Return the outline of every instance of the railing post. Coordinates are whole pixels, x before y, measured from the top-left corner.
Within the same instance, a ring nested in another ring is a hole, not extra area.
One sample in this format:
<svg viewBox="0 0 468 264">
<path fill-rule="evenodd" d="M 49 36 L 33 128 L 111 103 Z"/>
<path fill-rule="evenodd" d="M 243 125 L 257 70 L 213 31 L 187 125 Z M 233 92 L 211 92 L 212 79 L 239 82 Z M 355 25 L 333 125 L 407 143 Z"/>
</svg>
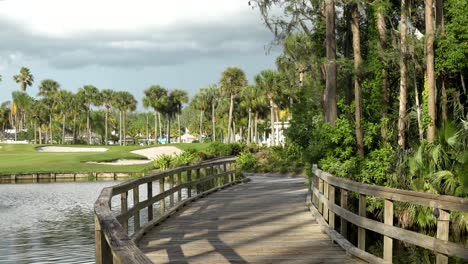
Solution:
<svg viewBox="0 0 468 264">
<path fill-rule="evenodd" d="M 201 183 L 199 183 L 198 185 L 197 183 L 196 189 L 196 193 L 198 194 L 202 192 L 203 192 L 203 188 Z M 200 168 L 197 168 L 195 171 L 195 180 L 200 180 Z"/>
<path fill-rule="evenodd" d="M 153 196 L 152 194 L 153 192 L 153 187 L 152 183 L 154 182 L 148 182 L 147 185 L 147 198 L 148 202 Z M 149 223 L 152 219 L 153 221 L 153 205 L 151 204 L 149 204 L 147 208 L 147 214 L 148 212 L 147 218 Z"/>
<path fill-rule="evenodd" d="M 393 226 L 394 210 L 393 202 L 391 200 L 385 199 L 384 202 L 384 222 L 385 224 Z M 384 248 L 383 252 L 384 260 L 391 263 L 392 262 L 393 240 L 391 237 L 384 236 Z"/>
<path fill-rule="evenodd" d="M 437 239 L 443 240 L 444 241 L 448 241 L 449 235 L 449 225 L 450 215 L 448 211 L 442 209 L 438 209 L 439 211 L 439 216 L 437 220 Z M 437 255 L 436 253 L 436 264 L 444 264 L 448 263 L 448 256 L 443 254 L 438 253 Z"/>
<path fill-rule="evenodd" d="M 96 253 L 95 251 L 96 257 L 96 264 L 111 264 L 113 263 L 113 259 L 111 251 L 106 239 L 102 231 L 99 221 L 98 217 L 95 215 L 95 243 Z"/>
<path fill-rule="evenodd" d="M 134 216 L 134 232 L 138 231 L 140 228 L 140 210 L 136 210 L 135 207 L 138 205 L 139 201 L 139 186 L 138 186 L 134 188 L 133 189 L 133 198 Z"/>
<path fill-rule="evenodd" d="M 169 189 L 171 190 L 174 186 L 174 176 L 172 173 L 169 177 Z M 174 205 L 174 195 L 173 191 L 170 195 L 170 207 L 172 208 Z"/>
<path fill-rule="evenodd" d="M 227 174 L 225 174 L 225 177 L 226 183 L 231 181 L 230 176 Z M 226 173 L 227 171 L 227 165 L 224 161 L 223 166 L 223 172 Z"/>
<path fill-rule="evenodd" d="M 187 195 L 189 199 L 191 196 L 192 185 L 191 180 L 191 171 L 189 168 L 187 171 L 187 181 L 188 185 L 187 190 Z"/>
<path fill-rule="evenodd" d="M 182 183 L 182 172 L 179 172 L 177 176 L 177 185 L 181 185 Z M 179 203 L 182 199 L 182 189 L 179 189 L 178 194 L 178 201 Z"/>
<path fill-rule="evenodd" d="M 335 204 L 335 187 L 332 185 L 327 184 L 328 186 L 328 200 L 332 203 L 330 204 Z M 331 210 L 329 210 L 329 226 L 334 229 L 335 227 L 335 213 Z"/>
<path fill-rule="evenodd" d="M 320 177 L 318 180 L 318 189 L 320 194 L 323 194 L 324 188 L 324 182 Z M 323 204 L 319 198 L 318 201 L 318 210 L 323 216 Z"/>
<path fill-rule="evenodd" d="M 165 213 L 165 197 L 163 197 L 160 201 L 160 209 L 161 215 Z M 159 180 L 159 187 L 160 193 L 162 193 L 166 190 L 164 190 L 165 177 L 164 177 Z"/>
<path fill-rule="evenodd" d="M 327 221 L 328 223 L 329 217 L 328 211 L 329 213 L 328 206 L 328 202 L 325 203 L 323 203 L 323 214 L 322 214 L 326 222 Z M 329 194 L 328 190 L 329 185 L 328 182 L 324 181 L 323 187 L 323 191 L 324 197 L 325 197 L 327 201 L 329 201 Z"/>
<path fill-rule="evenodd" d="M 127 199 L 128 193 L 127 191 L 122 193 L 121 194 L 121 215 L 125 214 L 128 210 L 128 204 Z M 121 224 L 126 234 L 128 234 L 128 219 L 127 217 L 123 217 L 122 220 L 123 221 Z"/>
<path fill-rule="evenodd" d="M 358 248 L 365 251 L 366 230 L 364 228 L 360 227 L 358 227 Z M 366 217 L 366 195 L 362 194 L 359 194 L 359 216 L 364 217 Z"/>
<path fill-rule="evenodd" d="M 344 189 L 341 189 L 340 192 L 340 206 L 344 209 L 348 209 L 348 191 Z M 340 231 L 341 235 L 345 238 L 347 238 L 347 222 L 345 218 L 344 217 L 340 217 Z"/>
</svg>

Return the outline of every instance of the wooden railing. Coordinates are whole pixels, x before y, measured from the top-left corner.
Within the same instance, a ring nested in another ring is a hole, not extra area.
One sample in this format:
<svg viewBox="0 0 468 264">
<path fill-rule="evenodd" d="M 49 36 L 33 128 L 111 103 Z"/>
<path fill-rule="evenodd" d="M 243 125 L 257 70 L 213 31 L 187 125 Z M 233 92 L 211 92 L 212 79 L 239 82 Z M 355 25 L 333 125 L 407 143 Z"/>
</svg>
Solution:
<svg viewBox="0 0 468 264">
<path fill-rule="evenodd" d="M 161 172 L 125 182 L 115 186 L 103 189 L 94 206 L 95 216 L 96 263 L 153 263 L 138 248 L 136 242 L 149 230 L 169 217 L 186 204 L 207 194 L 243 181 L 240 179 L 236 179 L 235 158 L 225 158 L 205 162 L 195 165 L 182 167 Z M 120 214 L 112 213 L 111 201 L 114 196 L 120 196 Z M 147 192 L 146 200 L 140 201 L 140 187 Z M 133 201 L 132 206 L 128 205 L 129 192 L 132 193 Z M 153 183 L 159 186 L 159 193 L 153 193 Z M 129 235 L 129 224 L 133 223 L 133 232 Z M 161 212 L 154 218 L 154 207 Z M 140 212 L 144 214 L 146 210 L 147 219 L 142 219 Z"/>
<path fill-rule="evenodd" d="M 448 263 L 448 256 L 453 256 L 464 259 L 468 259 L 468 246 L 448 241 L 449 235 L 450 211 L 468 212 L 468 199 L 442 195 L 424 193 L 364 184 L 333 176 L 321 170 L 314 166 L 310 190 L 307 200 L 310 209 L 332 239 L 340 245 L 351 254 L 371 263 L 392 263 L 393 239 L 397 240 L 433 251 L 436 255 L 436 263 Z M 437 219 L 437 232 L 435 237 L 404 229 L 393 225 L 394 217 L 394 201 L 409 203 L 434 208 L 434 215 Z M 366 217 L 366 196 L 373 196 L 384 200 L 383 223 Z M 367 230 L 383 235 L 383 259 L 366 252 L 366 234 Z M 357 242 L 357 248 L 347 240 L 347 221 L 358 227 Z M 348 206 L 348 198 L 349 192 L 354 192 L 358 197 L 358 214 L 351 212 Z M 334 229 L 339 222 L 340 228 L 339 232 Z M 340 197 L 335 197 L 335 193 L 340 193 Z"/>
</svg>

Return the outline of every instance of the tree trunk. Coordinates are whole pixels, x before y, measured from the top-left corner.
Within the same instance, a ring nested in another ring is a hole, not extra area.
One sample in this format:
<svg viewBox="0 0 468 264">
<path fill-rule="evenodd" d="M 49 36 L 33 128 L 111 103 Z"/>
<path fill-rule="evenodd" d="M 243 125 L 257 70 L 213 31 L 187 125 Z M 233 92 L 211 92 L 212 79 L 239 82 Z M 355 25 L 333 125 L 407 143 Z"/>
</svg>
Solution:
<svg viewBox="0 0 468 264">
<path fill-rule="evenodd" d="M 384 15 L 384 8 L 380 7 L 377 12 L 377 26 L 379 34 L 380 45 L 379 50 L 379 54 L 382 64 L 383 64 L 382 69 L 382 117 L 387 118 L 389 99 L 388 91 L 389 87 L 388 75 L 387 66 L 385 58 L 385 52 L 387 48 L 387 38 L 386 36 L 387 32 L 385 20 Z M 384 142 L 387 142 L 388 137 L 387 132 L 388 134 L 388 126 L 386 121 L 381 129 L 381 136 Z"/>
<path fill-rule="evenodd" d="M 422 121 L 422 112 L 421 105 L 419 101 L 419 95 L 416 78 L 416 74 L 414 74 L 413 79 L 413 83 L 415 91 L 415 98 L 417 115 L 418 127 L 420 143 L 424 138 L 424 131 Z"/>
<path fill-rule="evenodd" d="M 177 115 L 178 127 L 178 143 L 181 143 L 181 133 L 180 118 L 180 114 Z"/>
<path fill-rule="evenodd" d="M 123 120 L 122 115 L 122 110 L 119 110 L 119 145 L 121 146 L 123 145 L 122 138 L 122 118 Z"/>
<path fill-rule="evenodd" d="M 87 133 L 88 145 L 91 144 L 91 140 L 90 127 L 90 111 L 88 108 L 87 115 Z"/>
<path fill-rule="evenodd" d="M 362 63 L 361 51 L 360 46 L 360 38 L 359 21 L 360 17 L 357 5 L 353 3 L 352 12 L 352 24 L 353 44 L 354 64 L 355 78 L 354 82 L 355 106 L 355 126 L 358 155 L 364 156 L 364 152 L 363 133 L 361 122 L 362 122 L 362 109 L 361 102 L 362 104 L 361 93 L 360 68 Z"/>
<path fill-rule="evenodd" d="M 62 122 L 63 120 L 62 127 L 62 144 L 65 144 L 65 128 L 66 118 L 65 114 L 63 114 L 63 118 Z"/>
<path fill-rule="evenodd" d="M 127 132 L 126 127 L 126 111 L 124 111 L 123 114 L 123 133 L 122 138 L 123 136 L 123 143 L 124 141 L 123 145 L 125 146 L 127 145 L 126 136 Z"/>
<path fill-rule="evenodd" d="M 247 139 L 247 144 L 250 144 L 251 142 L 251 108 L 249 108 L 248 111 L 248 124 Z"/>
<path fill-rule="evenodd" d="M 108 122 L 109 108 L 106 107 L 105 120 L 105 145 L 108 145 Z"/>
<path fill-rule="evenodd" d="M 254 130 L 255 128 L 254 132 L 255 142 L 256 144 L 260 143 L 257 141 L 259 141 L 258 128 L 258 112 L 255 112 L 255 119 Z"/>
<path fill-rule="evenodd" d="M 235 121 L 232 122 L 231 136 L 232 136 L 231 140 L 234 142 L 236 142 L 235 134 L 236 128 Z"/>
<path fill-rule="evenodd" d="M 76 130 L 76 115 L 74 115 L 73 120 L 73 144 L 76 144 L 76 137 L 77 139 Z"/>
<path fill-rule="evenodd" d="M 435 7 L 436 11 L 435 13 L 436 25 L 438 33 L 443 33 L 445 28 L 444 16 L 443 7 L 443 0 L 435 0 Z"/>
<path fill-rule="evenodd" d="M 38 121 L 34 120 L 34 131 L 33 129 L 34 133 L 34 144 L 37 144 L 37 122 Z M 3 129 L 2 134 L 2 138 L 3 136 L 3 131 L 5 131 L 5 129 Z"/>
<path fill-rule="evenodd" d="M 162 139 L 162 124 L 161 119 L 161 115 L 158 111 L 158 117 L 159 131 L 159 135 Z"/>
<path fill-rule="evenodd" d="M 200 116 L 199 131 L 199 141 L 201 144 L 202 140 L 202 131 L 203 117 L 204 111 L 200 111 Z"/>
<path fill-rule="evenodd" d="M 230 99 L 229 120 L 228 118 L 227 140 L 228 145 L 231 141 L 231 128 L 233 111 L 234 103 L 234 96 L 235 95 L 231 94 Z"/>
<path fill-rule="evenodd" d="M 445 76 L 446 75 L 442 74 L 441 79 L 441 120 L 443 125 L 447 120 L 447 94 L 445 84 Z"/>
<path fill-rule="evenodd" d="M 158 114 L 156 110 L 154 113 L 155 122 L 154 120 L 154 128 L 155 128 L 154 130 L 155 144 L 159 143 L 158 142 L 158 138 L 157 134 L 158 128 Z"/>
<path fill-rule="evenodd" d="M 352 43 L 352 28 L 351 30 L 352 24 L 352 5 L 346 5 L 344 8 L 344 12 L 343 16 L 345 17 L 345 25 L 346 31 L 344 34 L 343 47 L 344 53 L 344 57 L 351 59 L 353 50 Z M 354 91 L 353 83 L 353 79 L 351 74 L 346 74 L 344 82 L 344 100 L 346 105 L 351 105 L 353 98 L 353 89 Z M 351 117 L 348 118 L 351 119 Z"/>
<path fill-rule="evenodd" d="M 464 77 L 462 72 L 460 72 L 460 76 L 462 87 L 464 94 L 466 94 L 466 88 L 464 80 Z"/>
<path fill-rule="evenodd" d="M 326 0 L 325 3 L 326 36 L 326 54 L 327 58 L 326 71 L 326 87 L 324 95 L 324 105 L 325 121 L 333 125 L 334 127 L 337 117 L 337 97 L 336 93 L 337 81 L 336 50 L 335 27 L 335 5 L 334 0 Z"/>
<path fill-rule="evenodd" d="M 166 144 L 170 144 L 171 143 L 170 138 L 170 117 L 171 116 L 167 115 L 167 139 Z"/>
<path fill-rule="evenodd" d="M 149 129 L 149 118 L 148 113 L 145 113 L 146 117 L 146 144 L 149 145 L 150 134 Z"/>
<path fill-rule="evenodd" d="M 39 128 L 39 144 L 42 144 L 42 129 L 40 124 L 38 130 Z"/>
<path fill-rule="evenodd" d="M 49 122 L 50 136 L 51 140 L 50 141 L 52 145 L 53 143 L 53 138 L 52 123 L 52 115 L 49 115 Z"/>
<path fill-rule="evenodd" d="M 216 128 L 215 111 L 215 104 L 211 104 L 212 116 L 212 141 L 215 142 L 216 140 Z"/>
<path fill-rule="evenodd" d="M 428 92 L 428 113 L 431 120 L 428 126 L 427 133 L 427 139 L 429 143 L 434 143 L 436 135 L 436 129 L 435 125 L 436 119 L 436 110 L 435 87 L 435 82 L 434 59 L 434 50 L 433 46 L 434 42 L 434 31 L 433 4 L 433 0 L 425 0 L 425 17 L 426 39 L 426 68 L 427 72 Z"/>
<path fill-rule="evenodd" d="M 273 146 L 274 144 L 274 137 L 275 139 L 274 130 L 274 104 L 272 99 L 270 97 L 270 119 L 271 123 L 270 132 L 271 133 L 270 138 L 270 146 Z"/>
<path fill-rule="evenodd" d="M 405 149 L 406 145 L 405 130 L 406 108 L 407 100 L 407 67 L 406 63 L 407 53 L 407 43 L 406 39 L 407 27 L 407 7 L 406 0 L 401 0 L 401 19 L 400 38 L 401 36 L 400 45 L 401 52 L 400 59 L 400 91 L 399 108 L 398 131 L 398 143 L 401 149 Z"/>
</svg>

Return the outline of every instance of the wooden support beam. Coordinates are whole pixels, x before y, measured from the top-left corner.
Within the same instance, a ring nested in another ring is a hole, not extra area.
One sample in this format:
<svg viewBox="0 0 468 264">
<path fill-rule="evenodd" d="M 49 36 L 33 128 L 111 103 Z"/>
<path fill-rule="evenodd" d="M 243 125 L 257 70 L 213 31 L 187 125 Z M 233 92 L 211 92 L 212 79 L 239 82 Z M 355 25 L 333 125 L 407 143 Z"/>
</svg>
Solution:
<svg viewBox="0 0 468 264">
<path fill-rule="evenodd" d="M 192 187 L 191 185 L 193 184 L 189 183 L 192 181 L 191 176 L 191 171 L 190 169 L 186 171 L 187 175 L 187 181 L 188 185 L 187 190 L 187 194 L 188 198 L 191 198 Z"/>
<path fill-rule="evenodd" d="M 165 183 L 165 178 L 161 178 L 159 182 L 159 189 L 160 193 L 163 193 L 165 189 L 164 185 Z M 161 214 L 164 214 L 165 212 L 165 198 L 162 198 L 160 201 L 160 210 Z"/>
<path fill-rule="evenodd" d="M 95 234 L 96 264 L 112 264 L 112 255 L 111 250 L 103 233 L 98 219 L 96 215 L 95 216 Z"/>
<path fill-rule="evenodd" d="M 340 206 L 344 209 L 348 209 L 348 191 L 344 189 L 341 189 L 340 192 Z M 348 223 L 345 218 L 341 217 L 340 218 L 340 233 L 346 240 L 347 238 L 347 225 Z"/>
<path fill-rule="evenodd" d="M 153 191 L 153 182 L 148 182 L 147 185 L 147 198 L 148 202 L 152 197 Z M 153 221 L 153 205 L 151 204 L 149 204 L 147 208 L 147 217 L 149 223 L 152 219 Z"/>
<path fill-rule="evenodd" d="M 365 245 L 366 235 L 366 231 L 364 228 L 360 227 L 358 227 L 358 248 L 365 251 L 366 243 Z M 359 216 L 366 217 L 366 195 L 360 194 L 359 195 Z"/>
<path fill-rule="evenodd" d="M 128 192 L 124 192 L 122 193 L 121 194 L 121 213 L 122 215 L 126 213 L 128 210 L 128 204 L 127 200 Z M 126 218 L 124 218 L 122 223 L 121 224 L 123 228 L 125 233 L 128 234 L 128 219 Z"/>
<path fill-rule="evenodd" d="M 180 171 L 177 176 L 177 185 L 181 185 L 182 183 L 182 174 Z M 180 189 L 177 194 L 178 198 L 178 200 L 176 201 L 181 202 L 182 198 L 182 189 Z"/>
<path fill-rule="evenodd" d="M 328 200 L 333 204 L 335 204 L 335 187 L 327 184 L 328 186 Z M 334 229 L 335 227 L 335 216 L 334 212 L 330 210 L 328 216 L 329 214 L 329 217 L 328 222 L 330 227 Z"/>
<path fill-rule="evenodd" d="M 322 215 L 324 216 L 325 221 L 329 222 L 329 216 L 328 203 L 323 203 L 323 211 Z M 326 199 L 329 200 L 329 192 L 328 194 L 329 187 L 328 189 L 329 185 L 327 182 L 324 182 L 323 185 L 323 193 Z"/>
<path fill-rule="evenodd" d="M 169 189 L 172 189 L 174 186 L 174 176 L 172 173 L 169 177 Z M 170 207 L 171 209 L 174 205 L 174 193 L 171 193 L 170 196 Z"/>
<path fill-rule="evenodd" d="M 450 214 L 447 210 L 438 209 L 439 211 L 439 216 L 437 220 L 437 238 L 444 241 L 448 241 L 449 235 L 449 228 Z M 447 264 L 448 262 L 448 256 L 443 254 L 438 253 L 437 255 L 436 253 L 436 264 Z"/>
<path fill-rule="evenodd" d="M 134 232 L 138 231 L 140 228 L 140 210 L 134 210 Z M 134 188 L 133 189 L 133 207 L 135 207 L 138 205 L 139 201 L 139 186 L 138 186 Z"/>
<path fill-rule="evenodd" d="M 324 190 L 324 182 L 323 180 L 319 178 L 318 183 L 318 189 L 320 194 L 323 194 Z M 319 200 L 318 203 L 318 210 L 323 216 L 323 205 L 322 201 Z"/>
<path fill-rule="evenodd" d="M 384 224 L 385 224 L 393 226 L 394 212 L 394 208 L 393 203 L 391 200 L 385 199 L 384 202 Z M 384 260 L 391 263 L 392 262 L 393 252 L 393 239 L 387 236 L 384 236 L 384 247 L 383 252 Z"/>
</svg>

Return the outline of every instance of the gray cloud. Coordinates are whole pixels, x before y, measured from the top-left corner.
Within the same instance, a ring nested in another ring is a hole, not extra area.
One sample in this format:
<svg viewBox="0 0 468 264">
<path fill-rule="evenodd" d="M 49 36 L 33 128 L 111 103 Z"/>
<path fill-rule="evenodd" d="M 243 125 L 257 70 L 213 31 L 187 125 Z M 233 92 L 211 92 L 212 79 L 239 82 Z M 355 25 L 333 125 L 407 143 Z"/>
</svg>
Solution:
<svg viewBox="0 0 468 264">
<path fill-rule="evenodd" d="M 219 57 L 237 55 L 245 55 L 264 52 L 264 46 L 268 44 L 272 37 L 259 20 L 238 18 L 238 21 L 229 21 L 225 23 L 211 24 L 180 24 L 167 27 L 163 29 L 152 29 L 129 32 L 86 32 L 70 37 L 55 37 L 32 32 L 23 26 L 4 19 L 0 19 L 0 40 L 0 58 L 4 61 L 14 60 L 18 55 L 22 59 L 44 61 L 55 67 L 66 68 L 76 68 L 90 65 L 120 67 L 167 66 L 175 65 L 202 58 Z"/>
</svg>

